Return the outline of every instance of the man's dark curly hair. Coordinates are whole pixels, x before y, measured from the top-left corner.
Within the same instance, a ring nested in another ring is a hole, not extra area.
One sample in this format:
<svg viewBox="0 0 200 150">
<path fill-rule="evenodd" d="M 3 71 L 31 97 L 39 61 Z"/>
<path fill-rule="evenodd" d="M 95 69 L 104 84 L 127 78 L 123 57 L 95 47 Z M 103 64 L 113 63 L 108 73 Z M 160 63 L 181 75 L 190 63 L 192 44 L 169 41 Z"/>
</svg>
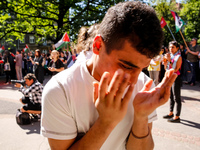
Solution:
<svg viewBox="0 0 200 150">
<path fill-rule="evenodd" d="M 108 9 L 108 11 L 100 25 L 98 35 L 99 33 L 102 37 L 105 43 L 106 49 L 108 54 L 110 54 L 112 50 L 119 50 L 123 48 L 125 40 L 129 41 L 132 45 L 133 49 L 134 48 L 140 53 L 147 56 L 148 58 L 152 58 L 157 55 L 158 55 L 161 49 L 162 44 L 163 40 L 163 32 L 160 25 L 160 21 L 159 21 L 153 8 L 145 4 L 140 3 L 142 2 L 136 2 L 130 1 L 128 2 L 118 3 L 118 4 Z"/>
<path fill-rule="evenodd" d="M 24 80 L 28 79 L 29 80 L 33 79 L 33 81 L 34 83 L 37 79 L 35 75 L 31 73 L 28 73 L 24 78 Z"/>
</svg>

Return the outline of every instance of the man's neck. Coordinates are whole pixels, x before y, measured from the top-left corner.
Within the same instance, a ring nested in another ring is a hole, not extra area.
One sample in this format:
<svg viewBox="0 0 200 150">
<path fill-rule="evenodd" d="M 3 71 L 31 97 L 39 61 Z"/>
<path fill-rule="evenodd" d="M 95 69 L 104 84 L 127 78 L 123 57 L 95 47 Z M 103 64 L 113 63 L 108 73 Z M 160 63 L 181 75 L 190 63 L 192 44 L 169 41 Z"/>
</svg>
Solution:
<svg viewBox="0 0 200 150">
<path fill-rule="evenodd" d="M 196 45 L 197 44 L 192 44 L 192 47 L 195 47 Z"/>
<path fill-rule="evenodd" d="M 95 66 L 94 59 L 96 59 L 94 55 L 93 53 L 92 59 L 91 57 L 86 63 L 87 68 L 91 76 L 94 76 L 92 77 L 98 81 L 100 81 L 100 78 L 98 74 L 95 70 Z"/>
</svg>

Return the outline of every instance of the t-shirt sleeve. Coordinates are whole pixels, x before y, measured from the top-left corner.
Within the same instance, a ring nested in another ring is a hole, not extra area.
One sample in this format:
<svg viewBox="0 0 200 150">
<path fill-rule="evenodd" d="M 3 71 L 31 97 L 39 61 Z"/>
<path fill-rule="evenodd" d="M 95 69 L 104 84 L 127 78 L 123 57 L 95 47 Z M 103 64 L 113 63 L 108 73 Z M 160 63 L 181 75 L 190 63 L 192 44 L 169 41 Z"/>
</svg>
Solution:
<svg viewBox="0 0 200 150">
<path fill-rule="evenodd" d="M 41 130 L 41 134 L 46 137 L 49 138 L 62 140 L 66 140 L 75 138 L 77 135 L 77 129 L 76 124 L 72 116 L 70 105 L 71 105 L 69 99 L 61 85 L 56 81 L 54 77 L 45 85 L 42 96 L 42 109 Z"/>
</svg>

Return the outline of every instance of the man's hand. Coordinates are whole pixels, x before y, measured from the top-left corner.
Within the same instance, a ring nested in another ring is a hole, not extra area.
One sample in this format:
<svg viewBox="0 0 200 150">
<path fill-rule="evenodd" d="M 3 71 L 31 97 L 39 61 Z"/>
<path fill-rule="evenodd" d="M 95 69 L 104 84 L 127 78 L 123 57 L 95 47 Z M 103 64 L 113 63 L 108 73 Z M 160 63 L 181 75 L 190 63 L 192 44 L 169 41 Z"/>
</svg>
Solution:
<svg viewBox="0 0 200 150">
<path fill-rule="evenodd" d="M 190 52 L 192 51 L 188 48 L 190 47 L 186 47 L 187 51 Z"/>
<path fill-rule="evenodd" d="M 129 83 L 130 78 L 130 74 L 125 73 L 120 69 L 115 72 L 115 73 L 111 81 L 110 80 L 110 75 L 107 71 L 103 74 L 99 84 L 98 83 L 94 83 L 94 101 L 95 107 L 96 107 L 99 114 L 99 118 L 104 125 L 111 125 L 116 126 L 124 117 L 127 112 L 128 103 L 131 97 L 134 87 L 133 85 L 130 85 L 123 99 L 122 97 L 123 95 L 125 90 Z"/>
<path fill-rule="evenodd" d="M 136 95 L 134 100 L 133 103 L 135 114 L 135 116 L 140 117 L 146 118 L 158 107 L 162 105 L 167 102 L 170 96 L 170 91 L 171 87 L 175 80 L 177 76 L 174 72 L 174 71 L 175 70 L 171 69 L 167 71 L 166 70 L 165 76 L 160 84 L 151 90 L 150 89 L 151 86 L 153 82 L 154 81 L 150 80 L 146 83 L 141 91 Z"/>
<path fill-rule="evenodd" d="M 15 85 L 13 86 L 20 88 L 22 85 L 19 83 L 15 83 Z"/>
</svg>

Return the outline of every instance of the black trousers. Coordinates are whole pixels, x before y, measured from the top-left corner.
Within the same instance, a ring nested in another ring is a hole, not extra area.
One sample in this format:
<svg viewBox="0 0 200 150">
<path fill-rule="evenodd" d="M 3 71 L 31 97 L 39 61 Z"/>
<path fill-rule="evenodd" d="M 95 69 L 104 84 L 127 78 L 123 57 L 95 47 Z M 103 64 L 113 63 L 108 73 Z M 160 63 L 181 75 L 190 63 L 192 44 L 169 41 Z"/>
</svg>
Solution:
<svg viewBox="0 0 200 150">
<path fill-rule="evenodd" d="M 176 103 L 176 116 L 180 116 L 182 104 L 181 101 L 181 89 L 182 81 L 180 75 L 176 78 L 176 79 L 172 86 L 171 90 L 170 99 L 170 112 L 173 112 L 175 103 Z"/>
<path fill-rule="evenodd" d="M 5 83 L 9 82 L 9 81 L 11 78 L 11 71 L 5 71 L 6 77 L 6 82 Z"/>
</svg>

